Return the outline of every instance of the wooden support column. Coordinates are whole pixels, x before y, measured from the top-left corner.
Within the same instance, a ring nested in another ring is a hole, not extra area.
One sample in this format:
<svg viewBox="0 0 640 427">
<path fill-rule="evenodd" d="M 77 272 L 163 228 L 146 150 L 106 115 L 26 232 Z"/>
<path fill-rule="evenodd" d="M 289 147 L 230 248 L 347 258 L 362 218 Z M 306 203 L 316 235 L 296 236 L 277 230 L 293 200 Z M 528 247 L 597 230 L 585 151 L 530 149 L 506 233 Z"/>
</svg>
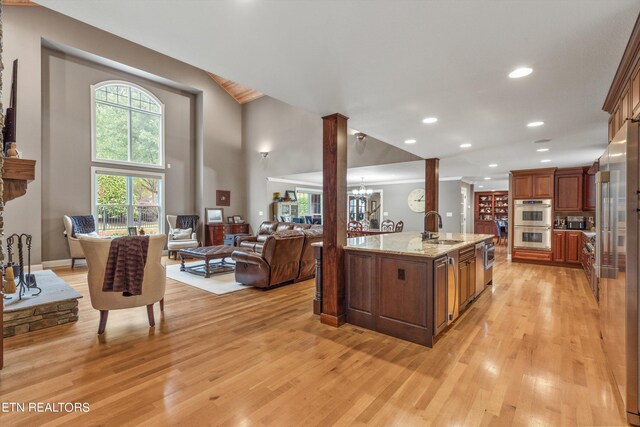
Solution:
<svg viewBox="0 0 640 427">
<path fill-rule="evenodd" d="M 439 158 L 425 159 L 425 213 L 431 211 L 438 211 L 439 185 Z M 427 227 L 428 231 L 437 231 L 437 219 L 433 214 L 428 218 Z"/>
<path fill-rule="evenodd" d="M 347 187 L 346 183 L 347 165 L 347 117 L 336 113 L 323 118 L 323 219 L 322 290 L 323 295 L 321 319 L 322 323 L 337 327 L 343 324 L 345 320 L 345 306 L 344 253 L 343 248 L 346 243 L 347 223 Z"/>
</svg>

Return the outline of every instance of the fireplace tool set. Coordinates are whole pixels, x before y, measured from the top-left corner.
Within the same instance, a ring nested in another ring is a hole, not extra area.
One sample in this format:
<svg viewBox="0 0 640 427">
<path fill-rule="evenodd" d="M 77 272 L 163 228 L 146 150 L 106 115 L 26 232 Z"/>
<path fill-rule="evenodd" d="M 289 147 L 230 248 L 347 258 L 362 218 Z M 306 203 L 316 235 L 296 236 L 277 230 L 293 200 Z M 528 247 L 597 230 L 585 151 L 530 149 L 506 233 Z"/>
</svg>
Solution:
<svg viewBox="0 0 640 427">
<path fill-rule="evenodd" d="M 37 286 L 36 277 L 31 272 L 31 258 L 32 236 L 28 234 L 23 233 L 21 234 L 13 234 L 6 239 L 7 251 L 7 263 L 3 268 L 3 272 L 6 282 L 15 278 L 16 291 L 20 300 L 27 291 L 32 290 L 37 291 L 31 295 L 37 297 L 43 290 Z M 15 242 L 17 245 L 18 265 L 13 261 L 14 247 Z M 25 244 L 27 249 L 27 268 L 25 273 L 24 250 Z M 7 287 L 5 283 L 5 294 Z M 8 272 L 10 267 L 12 272 Z"/>
</svg>

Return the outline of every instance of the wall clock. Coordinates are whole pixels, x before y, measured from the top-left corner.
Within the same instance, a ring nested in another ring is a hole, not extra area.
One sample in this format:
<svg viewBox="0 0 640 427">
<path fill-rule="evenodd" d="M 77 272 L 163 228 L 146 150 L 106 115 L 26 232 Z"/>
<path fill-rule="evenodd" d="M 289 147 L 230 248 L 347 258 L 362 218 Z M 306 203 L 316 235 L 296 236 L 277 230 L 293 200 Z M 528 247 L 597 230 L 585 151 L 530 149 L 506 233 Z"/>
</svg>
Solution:
<svg viewBox="0 0 640 427">
<path fill-rule="evenodd" d="M 408 200 L 408 205 L 410 209 L 414 212 L 421 213 L 425 212 L 425 189 L 414 189 L 409 193 Z"/>
</svg>

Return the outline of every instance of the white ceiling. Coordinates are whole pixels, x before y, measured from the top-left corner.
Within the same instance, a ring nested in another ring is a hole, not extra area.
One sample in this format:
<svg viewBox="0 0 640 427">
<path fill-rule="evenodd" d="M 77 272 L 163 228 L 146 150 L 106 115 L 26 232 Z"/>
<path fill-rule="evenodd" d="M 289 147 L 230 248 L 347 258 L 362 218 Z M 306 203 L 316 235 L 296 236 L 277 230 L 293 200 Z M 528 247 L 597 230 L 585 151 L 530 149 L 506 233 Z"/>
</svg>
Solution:
<svg viewBox="0 0 640 427">
<path fill-rule="evenodd" d="M 337 1 L 323 0 L 228 0 L 224 1 L 128 0 L 35 0 L 45 6 L 145 46 L 230 79 L 298 107 L 322 115 L 339 112 L 350 117 L 349 126 L 423 157 L 441 157 L 441 177 L 461 176 L 478 183 L 485 176 L 504 179 L 509 170 L 550 166 L 587 165 L 599 156 L 606 145 L 608 115 L 600 110 L 640 8 L 640 0 L 523 0 L 519 1 L 463 0 L 454 1 L 368 0 Z M 533 67 L 533 75 L 520 79 L 507 79 L 508 72 L 519 66 Z M 536 153 L 533 139 L 550 138 L 549 153 Z M 440 118 L 434 126 L 420 123 L 428 115 Z M 546 125 L 527 129 L 526 123 L 541 119 Z M 413 146 L 402 143 L 410 137 L 418 140 Z M 467 142 L 474 145 L 464 151 L 459 145 Z M 488 163 L 498 163 L 498 168 L 488 169 Z M 551 159 L 551 163 L 541 164 L 543 158 Z"/>
<path fill-rule="evenodd" d="M 348 186 L 358 186 L 364 177 L 366 187 L 379 185 L 412 183 L 419 183 L 419 187 L 424 187 L 425 168 L 424 161 L 407 162 L 351 168 L 348 169 L 347 178 Z M 283 180 L 301 185 L 322 185 L 323 176 L 321 171 L 305 173 L 274 177 L 277 180 Z M 475 191 L 508 190 L 508 179 L 497 179 L 485 180 L 482 178 L 476 185 Z M 442 177 L 446 180 L 455 179 L 464 179 L 460 174 L 459 176 Z"/>
</svg>

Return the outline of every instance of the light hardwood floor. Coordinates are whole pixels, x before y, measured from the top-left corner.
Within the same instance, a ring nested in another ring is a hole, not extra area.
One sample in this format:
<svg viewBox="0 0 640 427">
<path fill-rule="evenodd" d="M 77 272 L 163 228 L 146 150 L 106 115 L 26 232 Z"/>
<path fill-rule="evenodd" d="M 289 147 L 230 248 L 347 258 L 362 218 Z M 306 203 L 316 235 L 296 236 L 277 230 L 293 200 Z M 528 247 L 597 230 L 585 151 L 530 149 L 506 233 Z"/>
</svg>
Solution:
<svg viewBox="0 0 640 427">
<path fill-rule="evenodd" d="M 625 425 L 604 361 L 597 326 L 597 307 L 581 270 L 506 263 L 502 249 L 495 268 L 494 284 L 431 349 L 348 325 L 337 329 L 322 325 L 312 313 L 313 281 L 267 291 L 249 290 L 219 297 L 169 280 L 165 311 L 162 320 L 156 307 L 156 327 L 149 330 L 145 308 L 111 312 L 105 336 L 97 337 L 98 313 L 91 308 L 85 284 L 86 269 L 61 269 L 56 272 L 82 293 L 79 323 L 5 339 L 5 369 L 0 372 L 0 402 L 87 402 L 92 406 L 88 414 L 36 414 L 0 413 L 1 425 L 91 425 L 292 425 L 347 425 L 367 423 L 379 425 Z"/>
</svg>

